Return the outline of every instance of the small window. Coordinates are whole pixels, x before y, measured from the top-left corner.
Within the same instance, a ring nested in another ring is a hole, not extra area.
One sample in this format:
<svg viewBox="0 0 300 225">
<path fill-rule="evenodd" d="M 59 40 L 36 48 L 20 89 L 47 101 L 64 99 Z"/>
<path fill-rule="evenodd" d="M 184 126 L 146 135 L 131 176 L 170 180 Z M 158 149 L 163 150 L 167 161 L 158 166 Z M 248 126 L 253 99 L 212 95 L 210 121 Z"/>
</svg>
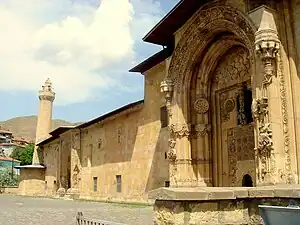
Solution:
<svg viewBox="0 0 300 225">
<path fill-rule="evenodd" d="M 167 153 L 165 151 L 165 159 L 167 159 Z"/>
<path fill-rule="evenodd" d="M 93 177 L 93 191 L 96 192 L 97 192 L 97 177 Z"/>
<path fill-rule="evenodd" d="M 161 128 L 167 127 L 168 125 L 168 116 L 167 107 L 165 106 L 163 107 L 161 107 L 160 112 Z"/>
<path fill-rule="evenodd" d="M 170 187 L 170 181 L 165 181 L 165 187 Z"/>
<path fill-rule="evenodd" d="M 121 190 L 122 186 L 121 188 L 122 182 L 122 180 L 121 175 L 116 175 L 116 183 L 117 187 L 116 185 L 117 192 L 121 192 L 122 188 Z"/>
</svg>

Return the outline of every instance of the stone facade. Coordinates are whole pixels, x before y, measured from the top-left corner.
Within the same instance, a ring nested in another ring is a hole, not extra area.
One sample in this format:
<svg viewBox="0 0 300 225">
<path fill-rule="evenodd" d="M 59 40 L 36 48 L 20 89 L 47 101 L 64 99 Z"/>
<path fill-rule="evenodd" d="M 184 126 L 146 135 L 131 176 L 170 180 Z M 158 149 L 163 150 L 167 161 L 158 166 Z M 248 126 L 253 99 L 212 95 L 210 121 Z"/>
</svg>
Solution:
<svg viewBox="0 0 300 225">
<path fill-rule="evenodd" d="M 281 187 L 276 187 L 249 188 L 201 188 L 197 189 L 183 188 L 160 190 L 155 192 L 152 197 L 157 198 L 154 208 L 154 224 L 158 225 L 165 224 L 179 225 L 183 224 L 196 225 L 222 225 L 226 224 L 243 225 L 264 225 L 263 221 L 259 213 L 259 205 L 267 205 L 286 206 L 292 204 L 300 204 L 299 186 Z"/>
<path fill-rule="evenodd" d="M 97 119 L 70 129 L 62 128 L 52 133 L 52 137 L 40 143 L 46 168 L 47 195 L 53 195 L 56 191 L 61 195 L 77 196 L 82 198 L 136 201 L 146 201 L 148 191 L 167 185 L 170 191 L 179 192 L 185 188 L 191 188 L 184 195 L 186 199 L 173 198 L 174 203 L 168 203 L 168 195 L 156 195 L 156 212 L 165 206 L 170 212 L 170 219 L 158 219 L 156 224 L 206 224 L 195 222 L 195 218 L 206 221 L 202 211 L 212 210 L 208 217 L 218 215 L 222 217 L 234 216 L 224 209 L 230 204 L 234 205 L 233 211 L 240 215 L 238 224 L 259 224 L 260 222 L 251 223 L 251 214 L 245 215 L 245 211 L 253 209 L 244 202 L 255 204 L 259 196 L 241 197 L 241 201 L 234 198 L 220 197 L 211 202 L 202 202 L 210 199 L 193 199 L 196 203 L 188 202 L 194 194 L 199 197 L 199 188 L 217 188 L 208 193 L 217 193 L 220 187 L 260 187 L 299 184 L 300 143 L 296 138 L 299 132 L 300 104 L 299 58 L 300 50 L 299 18 L 300 6 L 297 0 L 266 1 L 230 0 L 201 2 L 184 0 L 163 21 L 146 36 L 144 40 L 157 39 L 151 42 L 167 45 L 164 50 L 137 66 L 147 68 L 141 71 L 145 78 L 145 88 L 144 101 L 110 113 Z M 189 13 L 188 4 L 195 4 L 198 10 L 191 12 L 191 16 L 179 16 L 181 12 Z M 178 22 L 180 27 L 171 32 Z M 221 224 L 223 220 L 217 220 L 214 224 Z M 158 213 L 156 218 L 163 217 L 162 213 Z M 190 210 L 182 210 L 183 205 Z M 167 55 L 165 49 L 171 49 Z M 235 221 L 226 221 L 229 225 Z"/>
<path fill-rule="evenodd" d="M 73 195 L 86 199 L 119 201 L 142 202 L 148 202 L 147 192 L 163 186 L 169 181 L 168 162 L 166 158 L 166 151 L 168 147 L 168 127 L 161 127 L 160 109 L 165 105 L 163 95 L 160 91 L 160 83 L 163 79 L 165 75 L 165 63 L 161 63 L 147 72 L 145 76 L 145 99 L 134 106 L 118 112 L 103 119 L 99 118 L 96 122 L 88 122 L 89 126 L 84 124 L 65 131 L 61 133 L 54 138 L 52 137 L 40 143 L 39 146 L 43 153 L 43 160 L 45 167 L 45 195 L 51 196 L 67 194 L 70 198 Z M 121 175 L 121 191 L 117 191 L 117 176 Z"/>
</svg>

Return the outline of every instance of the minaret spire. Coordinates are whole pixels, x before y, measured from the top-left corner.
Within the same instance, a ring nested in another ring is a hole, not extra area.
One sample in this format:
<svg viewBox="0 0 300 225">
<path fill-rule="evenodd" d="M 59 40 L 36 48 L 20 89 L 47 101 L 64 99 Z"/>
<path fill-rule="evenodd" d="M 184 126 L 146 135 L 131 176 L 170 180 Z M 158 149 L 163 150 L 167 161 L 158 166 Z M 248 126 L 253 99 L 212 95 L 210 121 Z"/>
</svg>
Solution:
<svg viewBox="0 0 300 225">
<path fill-rule="evenodd" d="M 52 116 L 53 102 L 55 98 L 55 94 L 53 90 L 52 85 L 50 78 L 48 78 L 40 91 L 39 92 L 39 98 L 40 102 L 39 107 L 39 113 L 37 123 L 36 132 L 36 136 L 35 145 L 36 145 L 41 141 L 49 137 L 49 132 L 51 131 L 52 127 Z M 41 164 L 42 160 L 40 156 L 38 146 L 35 146 L 33 157 L 32 164 Z"/>
</svg>

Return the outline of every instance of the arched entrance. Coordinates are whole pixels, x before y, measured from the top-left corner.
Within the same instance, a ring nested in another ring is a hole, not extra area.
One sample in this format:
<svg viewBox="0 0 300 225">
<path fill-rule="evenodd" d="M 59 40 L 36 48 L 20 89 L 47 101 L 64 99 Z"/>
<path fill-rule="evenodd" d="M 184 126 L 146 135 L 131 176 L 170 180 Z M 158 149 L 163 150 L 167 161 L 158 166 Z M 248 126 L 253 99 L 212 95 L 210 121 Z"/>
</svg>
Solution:
<svg viewBox="0 0 300 225">
<path fill-rule="evenodd" d="M 254 130 L 251 110 L 253 85 L 251 81 L 254 64 L 253 50 L 254 44 L 254 30 L 243 14 L 228 6 L 212 5 L 206 5 L 198 12 L 176 47 L 164 85 L 174 84 L 174 92 L 168 104 L 170 115 L 170 147 L 169 151 L 170 167 L 170 186 L 242 186 L 243 175 L 247 173 L 252 177 L 256 177 L 254 161 Z"/>
</svg>

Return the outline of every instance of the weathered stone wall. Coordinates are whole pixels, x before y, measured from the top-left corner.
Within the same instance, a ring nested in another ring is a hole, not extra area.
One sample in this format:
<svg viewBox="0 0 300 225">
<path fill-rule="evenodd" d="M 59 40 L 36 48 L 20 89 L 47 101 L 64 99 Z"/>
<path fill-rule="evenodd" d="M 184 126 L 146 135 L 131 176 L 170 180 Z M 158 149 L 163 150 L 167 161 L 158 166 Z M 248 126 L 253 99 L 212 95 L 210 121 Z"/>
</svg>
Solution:
<svg viewBox="0 0 300 225">
<path fill-rule="evenodd" d="M 292 203 L 296 205 L 300 203 L 298 191 L 300 186 L 280 187 L 271 186 L 273 187 L 255 188 L 203 188 L 169 189 L 163 189 L 155 191 L 149 195 L 155 194 L 154 195 L 156 199 L 154 206 L 154 225 L 161 225 L 167 224 L 178 225 L 221 225 L 225 224 L 246 225 L 262 225 L 264 224 L 260 216 L 258 206 L 263 205 L 282 206 L 286 207 Z"/>
<path fill-rule="evenodd" d="M 168 179 L 169 174 L 168 169 L 168 162 L 165 158 L 165 154 L 168 148 L 168 127 L 161 128 L 160 115 L 160 108 L 165 105 L 164 99 L 160 91 L 160 83 L 165 76 L 165 70 L 166 66 L 164 62 L 146 72 L 145 77 L 145 104 L 129 110 L 83 129 L 72 129 L 62 134 L 59 138 L 44 146 L 44 158 L 46 169 L 47 195 L 55 195 L 54 189 L 63 187 L 67 190 L 69 181 L 71 188 L 79 189 L 80 194 L 80 198 L 123 201 L 147 201 L 147 192 L 156 188 L 163 187 Z M 117 192 L 116 175 L 121 175 L 122 182 L 121 187 L 121 192 Z M 94 184 L 96 178 L 96 190 L 94 191 Z M 54 182 L 57 178 L 56 188 Z"/>
<path fill-rule="evenodd" d="M 154 225 L 172 224 L 181 225 L 185 224 L 202 225 L 221 225 L 225 224 L 246 225 L 262 225 L 264 224 L 259 214 L 258 205 L 288 206 L 290 199 L 282 198 L 263 198 L 259 199 L 245 199 L 208 201 L 161 201 L 159 200 L 155 202 L 154 211 Z"/>
<path fill-rule="evenodd" d="M 44 156 L 44 162 L 47 167 L 45 171 L 45 189 L 46 195 L 52 196 L 55 195 L 58 187 L 58 179 L 59 155 L 59 140 L 56 140 L 44 146 L 43 150 Z"/>
<path fill-rule="evenodd" d="M 44 196 L 45 194 L 45 170 L 43 169 L 36 169 L 32 168 L 28 169 L 23 167 L 20 171 L 20 175 L 19 192 L 20 195 L 39 196 Z"/>
<path fill-rule="evenodd" d="M 164 75 L 164 65 L 160 65 L 158 69 L 156 68 L 148 73 L 146 77 L 145 105 L 139 110 L 93 125 L 81 131 L 81 166 L 79 175 L 80 179 L 79 185 L 80 189 L 80 194 L 82 198 L 135 201 L 147 201 L 147 191 L 163 186 L 168 179 L 168 163 L 164 156 L 167 149 L 167 128 L 161 128 L 160 117 L 160 108 L 163 104 L 161 101 L 162 98 L 159 91 L 159 84 Z M 121 193 L 117 192 L 116 175 L 121 175 L 122 179 Z M 97 176 L 97 190 L 94 192 L 94 180 Z"/>
</svg>

